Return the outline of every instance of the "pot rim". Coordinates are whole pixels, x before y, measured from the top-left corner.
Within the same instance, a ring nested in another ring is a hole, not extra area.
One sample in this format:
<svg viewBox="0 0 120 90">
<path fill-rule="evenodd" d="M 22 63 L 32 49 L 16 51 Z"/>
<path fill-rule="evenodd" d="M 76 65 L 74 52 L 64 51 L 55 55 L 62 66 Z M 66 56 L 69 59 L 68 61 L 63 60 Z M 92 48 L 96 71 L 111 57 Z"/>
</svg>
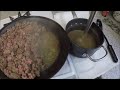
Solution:
<svg viewBox="0 0 120 90">
<path fill-rule="evenodd" d="M 84 48 L 80 46 L 75 43 L 69 38 L 71 43 L 77 47 L 80 48 L 88 50 L 92 49 L 96 49 L 102 46 L 105 40 L 103 36 L 103 40 L 100 45 L 97 46 L 93 48 Z M 68 33 L 67 34 L 71 32 L 72 31 L 73 31 L 75 30 L 71 30 L 66 32 Z M 98 27 L 94 22 L 92 23 Z M 102 30 L 101 33 L 103 34 Z M 68 37 L 69 37 L 69 36 L 68 35 Z"/>
</svg>

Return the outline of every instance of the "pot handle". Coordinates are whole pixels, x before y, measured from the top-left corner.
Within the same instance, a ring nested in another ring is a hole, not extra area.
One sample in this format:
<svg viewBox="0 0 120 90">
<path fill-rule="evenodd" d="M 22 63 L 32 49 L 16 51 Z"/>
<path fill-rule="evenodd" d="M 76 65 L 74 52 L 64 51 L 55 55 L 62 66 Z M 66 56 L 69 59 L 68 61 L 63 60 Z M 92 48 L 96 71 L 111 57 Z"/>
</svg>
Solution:
<svg viewBox="0 0 120 90">
<path fill-rule="evenodd" d="M 94 59 L 92 58 L 87 54 L 86 54 L 89 59 L 94 62 L 96 62 L 104 58 L 108 53 L 107 49 L 103 46 L 101 46 L 105 51 L 105 55 L 102 57 L 98 59 Z"/>
<path fill-rule="evenodd" d="M 101 20 L 99 19 L 96 20 L 96 25 L 102 30 L 103 25 L 102 24 Z"/>
</svg>

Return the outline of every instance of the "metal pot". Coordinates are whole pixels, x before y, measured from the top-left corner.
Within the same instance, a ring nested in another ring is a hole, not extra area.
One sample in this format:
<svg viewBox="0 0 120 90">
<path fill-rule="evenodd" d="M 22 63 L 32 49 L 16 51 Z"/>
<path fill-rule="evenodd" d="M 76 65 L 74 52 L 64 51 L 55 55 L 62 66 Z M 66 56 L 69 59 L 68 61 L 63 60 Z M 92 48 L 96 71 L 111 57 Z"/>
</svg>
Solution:
<svg viewBox="0 0 120 90">
<path fill-rule="evenodd" d="M 93 37 L 96 38 L 97 42 L 97 46 L 94 48 L 87 48 L 89 49 L 83 48 L 77 45 L 71 41 L 71 46 L 70 53 L 75 56 L 81 58 L 86 58 L 87 57 L 91 60 L 95 62 L 98 61 L 103 58 L 107 55 L 107 51 L 105 47 L 103 45 L 104 40 L 104 36 L 102 31 L 99 27 L 98 25 L 93 22 L 91 26 L 91 30 L 90 28 L 89 33 L 91 33 L 95 36 Z M 72 12 L 75 19 L 72 20 L 68 22 L 68 24 L 66 26 L 66 32 L 68 33 L 74 30 L 85 30 L 86 24 L 87 26 L 87 21 L 89 20 L 81 18 L 75 18 L 78 16 L 76 14 Z M 97 51 L 97 50 L 101 48 L 102 47 L 105 51 L 106 52 L 104 56 L 98 59 L 94 59 L 90 57 Z"/>
</svg>

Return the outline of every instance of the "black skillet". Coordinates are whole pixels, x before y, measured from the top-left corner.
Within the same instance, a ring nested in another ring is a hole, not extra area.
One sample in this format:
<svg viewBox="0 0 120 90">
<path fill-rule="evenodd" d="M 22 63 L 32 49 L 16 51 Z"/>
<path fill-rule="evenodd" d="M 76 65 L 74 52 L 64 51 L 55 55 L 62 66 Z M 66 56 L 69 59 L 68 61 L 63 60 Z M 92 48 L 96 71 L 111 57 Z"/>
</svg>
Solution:
<svg viewBox="0 0 120 90">
<path fill-rule="evenodd" d="M 67 34 L 63 28 L 56 22 L 48 18 L 39 16 L 28 16 L 30 15 L 24 16 L 26 15 L 22 16 L 20 14 L 19 12 L 18 16 L 19 17 L 15 19 L 11 18 L 9 18 L 13 21 L 7 24 L 5 24 L 5 25 L 0 31 L 0 35 L 4 34 L 7 30 L 8 29 L 13 26 L 18 22 L 22 20 L 32 20 L 38 22 L 46 27 L 53 33 L 58 37 L 60 44 L 60 51 L 58 56 L 54 63 L 47 69 L 41 72 L 40 77 L 36 77 L 35 79 L 49 79 L 55 75 L 61 68 L 64 64 L 67 58 L 70 46 L 70 42 L 68 36 L 67 38 Z M 3 79 L 9 79 L 1 70 L 0 73 L 0 77 Z"/>
</svg>

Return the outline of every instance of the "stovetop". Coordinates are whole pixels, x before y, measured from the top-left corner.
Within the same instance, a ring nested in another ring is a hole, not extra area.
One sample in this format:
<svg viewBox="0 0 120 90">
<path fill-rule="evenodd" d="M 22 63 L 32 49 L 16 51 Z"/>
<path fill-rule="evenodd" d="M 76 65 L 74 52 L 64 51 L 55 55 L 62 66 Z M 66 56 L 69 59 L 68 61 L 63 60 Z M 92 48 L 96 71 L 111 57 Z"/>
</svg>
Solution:
<svg viewBox="0 0 120 90">
<path fill-rule="evenodd" d="M 61 69 L 60 68 L 60 72 L 59 70 L 58 73 L 53 77 L 51 78 L 54 79 L 62 79 L 66 78 L 71 79 L 75 79 L 76 78 L 75 74 L 76 76 L 74 68 L 72 64 L 72 62 L 67 59 L 65 63 Z M 19 16 L 15 15 L 17 16 L 11 16 L 11 20 L 9 17 L 0 21 L 0 29 L 7 23 L 11 22 L 12 17 L 13 18 L 17 18 Z M 37 12 L 30 12 L 31 15 L 35 16 L 39 15 L 37 16 L 42 16 L 43 14 L 44 17 L 48 17 L 52 19 L 51 17 L 53 16 L 49 16 L 51 15 L 45 12 L 43 13 L 42 11 L 41 13 Z"/>
<path fill-rule="evenodd" d="M 50 79 L 85 79 L 83 78 L 88 79 L 93 79 L 97 77 L 106 72 L 118 64 L 113 63 L 111 58 L 108 52 L 108 55 L 102 60 L 98 62 L 93 62 L 91 61 L 87 58 L 78 58 L 73 56 L 69 54 L 67 59 L 65 63 L 58 73 L 53 77 Z M 70 11 L 62 12 L 56 12 L 58 13 L 53 12 L 53 13 L 50 11 L 30 11 L 31 15 L 36 16 L 42 16 L 47 17 L 54 20 L 60 24 L 64 29 L 66 25 L 71 19 L 73 19 L 72 13 Z M 83 18 L 84 18 L 88 19 L 89 17 L 89 11 L 78 11 L 76 12 L 78 17 Z M 0 28 L 2 28 L 4 24 L 10 22 L 10 19 L 8 18 L 5 19 L 0 21 Z M 93 55 L 94 58 L 98 58 L 101 54 L 101 52 L 104 56 L 104 51 L 101 49 L 99 49 L 97 54 Z M 106 46 L 106 44 L 104 41 L 104 46 Z M 16 17 L 18 16 L 14 16 L 12 17 Z"/>
</svg>

